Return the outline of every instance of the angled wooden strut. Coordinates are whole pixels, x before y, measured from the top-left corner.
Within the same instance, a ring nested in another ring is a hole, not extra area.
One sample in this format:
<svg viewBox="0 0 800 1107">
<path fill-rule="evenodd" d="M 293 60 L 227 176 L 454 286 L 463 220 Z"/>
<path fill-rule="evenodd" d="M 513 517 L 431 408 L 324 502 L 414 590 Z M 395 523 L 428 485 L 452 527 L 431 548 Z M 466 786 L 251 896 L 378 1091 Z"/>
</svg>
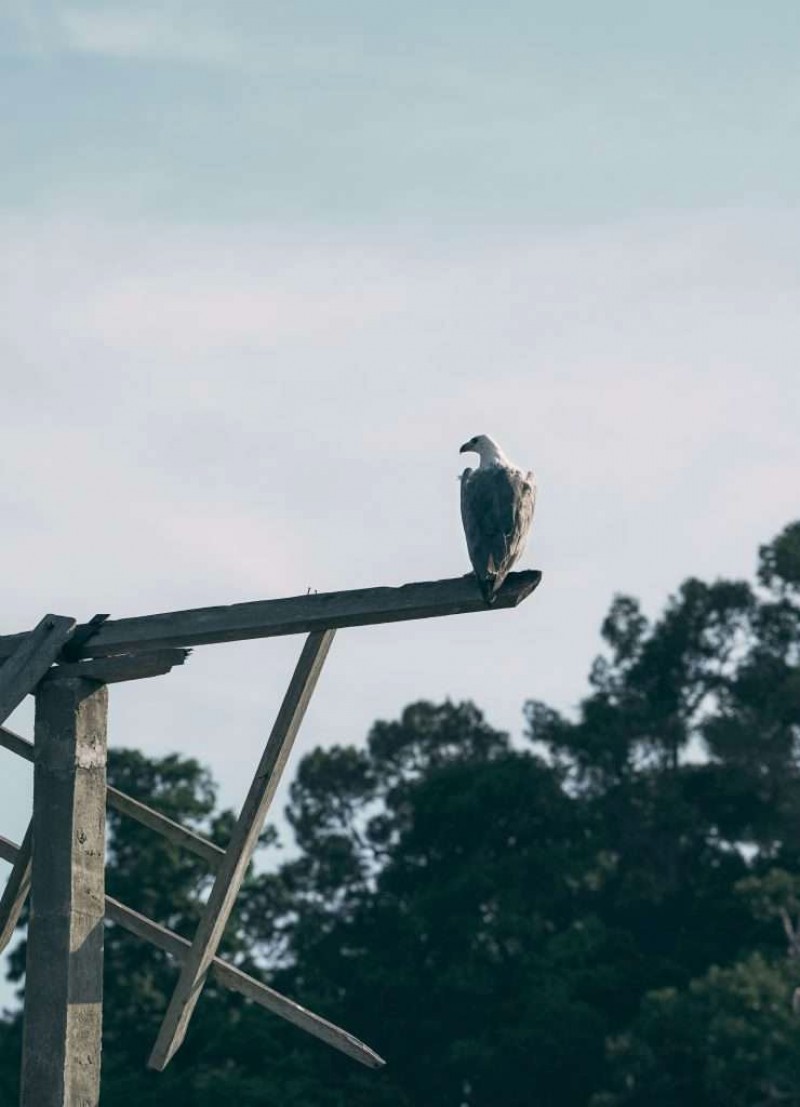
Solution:
<svg viewBox="0 0 800 1107">
<path fill-rule="evenodd" d="M 178 846 L 186 849 L 202 859 L 214 872 L 224 856 L 224 850 L 214 842 L 192 831 L 138 800 L 109 785 L 107 789 L 107 802 L 109 807 L 160 834 Z M 30 762 L 34 761 L 34 744 L 5 727 L 0 727 L 0 748 L 4 748 Z"/>
<path fill-rule="evenodd" d="M 212 964 L 256 845 L 268 810 L 336 631 L 324 630 L 310 633 L 303 649 L 220 867 L 192 944 L 184 959 L 181 972 L 148 1063 L 150 1067 L 161 1070 L 166 1066 L 181 1044 L 207 975 Z"/>
<path fill-rule="evenodd" d="M 268 1010 L 370 1068 L 378 1068 L 384 1065 L 384 1060 L 368 1046 L 357 1038 L 216 956 L 210 968 L 219 984 Z M 184 959 L 191 944 L 183 937 L 149 919 L 111 897 L 105 896 L 106 918 L 142 939 L 158 947 L 180 962 Z M 0 834 L 0 859 L 15 864 L 19 861 L 21 848 Z"/>
<path fill-rule="evenodd" d="M 46 615 L 33 630 L 17 639 L 15 648 L 0 669 L 0 723 L 4 722 L 15 709 L 35 687 L 51 666 L 74 630 L 76 623 L 71 617 Z"/>
<path fill-rule="evenodd" d="M 21 846 L 13 862 L 12 870 L 0 901 L 0 953 L 4 950 L 11 939 L 30 891 L 32 846 L 32 822 L 30 822 Z"/>
</svg>

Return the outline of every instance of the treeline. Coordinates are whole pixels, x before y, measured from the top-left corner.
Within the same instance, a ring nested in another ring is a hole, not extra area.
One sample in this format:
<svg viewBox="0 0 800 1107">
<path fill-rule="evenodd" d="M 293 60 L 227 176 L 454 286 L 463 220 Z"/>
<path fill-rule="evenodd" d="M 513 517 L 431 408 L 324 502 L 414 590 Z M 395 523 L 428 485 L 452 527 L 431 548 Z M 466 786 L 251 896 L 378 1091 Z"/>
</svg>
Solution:
<svg viewBox="0 0 800 1107">
<path fill-rule="evenodd" d="M 368 1041 L 390 1061 L 382 1073 L 367 1071 L 280 1021 L 209 984 L 182 1050 L 163 1075 L 143 1068 L 176 976 L 168 958 L 112 926 L 107 933 L 103 1107 L 533 1107 L 750 1107 L 800 1104 L 800 1018 L 791 1010 L 800 964 L 800 522 L 760 550 L 756 582 L 686 580 L 655 622 L 648 622 L 634 598 L 617 596 L 602 626 L 603 652 L 591 668 L 589 693 L 571 719 L 534 700 L 524 706 L 528 743 L 517 749 L 469 703 L 413 703 L 397 721 L 375 723 L 365 745 L 314 750 L 300 762 L 286 813 L 296 841 L 286 860 L 265 873 L 251 873 L 226 936 L 224 955 Z M 148 915 L 191 937 L 209 879 L 200 862 L 110 811 L 109 892 Z M 233 816 L 219 810 L 209 772 L 191 759 L 114 751 L 109 764 L 112 783 L 225 844 Z M 0 1022 L 0 1104 L 17 1103 L 20 1019 Z M 20 942 L 11 971 L 21 981 L 25 948 Z"/>
</svg>

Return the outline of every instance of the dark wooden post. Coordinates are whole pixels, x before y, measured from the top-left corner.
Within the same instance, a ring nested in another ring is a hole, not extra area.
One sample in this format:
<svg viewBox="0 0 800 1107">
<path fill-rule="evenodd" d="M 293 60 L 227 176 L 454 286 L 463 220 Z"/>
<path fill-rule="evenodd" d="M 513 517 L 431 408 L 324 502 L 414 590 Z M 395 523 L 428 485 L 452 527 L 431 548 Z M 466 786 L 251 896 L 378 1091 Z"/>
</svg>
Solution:
<svg viewBox="0 0 800 1107">
<path fill-rule="evenodd" d="M 27 955 L 21 1107 L 97 1107 L 99 1100 L 101 1045 L 105 842 L 107 688 L 82 677 L 41 683 L 36 697 L 32 889 Z"/>
</svg>

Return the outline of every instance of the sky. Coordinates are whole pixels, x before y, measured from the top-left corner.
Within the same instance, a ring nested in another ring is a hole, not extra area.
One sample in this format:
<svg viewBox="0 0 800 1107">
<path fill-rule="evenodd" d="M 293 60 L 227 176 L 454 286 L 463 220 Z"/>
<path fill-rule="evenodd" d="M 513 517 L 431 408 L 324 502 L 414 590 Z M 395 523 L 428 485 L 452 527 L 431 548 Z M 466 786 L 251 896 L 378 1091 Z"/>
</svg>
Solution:
<svg viewBox="0 0 800 1107">
<path fill-rule="evenodd" d="M 492 433 L 515 462 L 536 472 L 540 490 L 525 566 L 543 569 L 543 584 L 519 610 L 339 632 L 294 755 L 320 744 L 362 741 L 375 718 L 392 718 L 413 699 L 474 698 L 494 724 L 521 736 L 523 701 L 538 697 L 569 713 L 583 694 L 603 615 L 616 591 L 638 595 L 653 616 L 685 576 L 751 575 L 758 547 L 799 515 L 800 417 L 800 7 L 795 3 L 512 1 L 487 5 L 411 0 L 395 8 L 362 2 L 59 3 L 0 0 L 0 338 L 3 554 L 7 584 L 0 633 L 25 630 L 47 610 L 85 620 L 97 611 L 126 615 L 461 575 L 469 569 L 458 512 L 459 444 L 476 433 Z M 288 639 L 201 648 L 173 675 L 111 688 L 110 743 L 160 754 L 177 749 L 210 765 L 227 805 L 241 803 L 302 642 Z M 30 811 L 30 768 L 0 751 L 0 832 L 20 840 Z M 9 724 L 32 734 L 30 700 Z"/>
</svg>

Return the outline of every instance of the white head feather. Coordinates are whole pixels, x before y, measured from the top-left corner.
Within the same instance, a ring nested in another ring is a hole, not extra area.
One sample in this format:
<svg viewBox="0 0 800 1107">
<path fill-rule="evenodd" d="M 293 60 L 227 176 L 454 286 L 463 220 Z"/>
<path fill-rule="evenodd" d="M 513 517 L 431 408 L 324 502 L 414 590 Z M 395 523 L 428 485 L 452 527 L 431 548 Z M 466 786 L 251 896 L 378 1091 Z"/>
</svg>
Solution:
<svg viewBox="0 0 800 1107">
<path fill-rule="evenodd" d="M 461 446 L 459 452 L 464 453 L 470 452 L 478 454 L 481 467 L 496 465 L 507 467 L 514 467 L 496 441 L 487 435 L 476 435 Z"/>
</svg>

